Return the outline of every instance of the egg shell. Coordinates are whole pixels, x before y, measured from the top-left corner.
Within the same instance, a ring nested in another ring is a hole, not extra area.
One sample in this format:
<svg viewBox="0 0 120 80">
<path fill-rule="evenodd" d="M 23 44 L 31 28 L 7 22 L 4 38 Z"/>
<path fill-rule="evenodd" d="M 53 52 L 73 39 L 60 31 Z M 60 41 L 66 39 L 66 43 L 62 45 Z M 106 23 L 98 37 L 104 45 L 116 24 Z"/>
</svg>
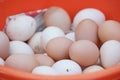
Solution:
<svg viewBox="0 0 120 80">
<path fill-rule="evenodd" d="M 85 19 L 81 21 L 77 26 L 75 30 L 75 35 L 76 41 L 81 40 L 89 40 L 93 42 L 98 45 L 99 44 L 98 41 L 99 43 L 98 36 L 98 27 L 96 23 L 92 20 L 89 19 Z"/>
<path fill-rule="evenodd" d="M 66 34 L 65 37 L 73 41 L 75 41 L 75 32 L 70 32 Z"/>
<path fill-rule="evenodd" d="M 10 41 L 10 52 L 9 50 L 10 55 L 17 54 L 31 54 L 29 55 L 34 54 L 33 50 L 32 49 L 29 45 L 24 42 L 20 41 Z"/>
<path fill-rule="evenodd" d="M 36 23 L 35 19 L 29 16 L 25 15 L 20 15 L 22 16 L 17 16 L 10 19 L 8 23 L 6 25 L 6 32 L 9 38 L 12 40 L 26 41 L 31 38 L 35 31 L 37 27 L 36 28 Z"/>
<path fill-rule="evenodd" d="M 5 62 L 0 56 L 0 66 L 4 66 Z"/>
<path fill-rule="evenodd" d="M 84 69 L 83 72 L 84 73 L 88 73 L 100 71 L 105 69 L 104 68 L 100 66 L 96 65 L 91 65 L 93 66 L 90 66 Z"/>
<path fill-rule="evenodd" d="M 112 40 L 116 40 L 120 41 L 120 36 L 119 38 L 120 34 L 120 23 L 116 21 L 112 20 L 106 20 L 108 21 L 104 21 L 100 26 L 98 32 L 99 37 L 102 43 L 106 42 L 104 41 Z"/>
<path fill-rule="evenodd" d="M 65 35 L 62 29 L 59 28 L 54 26 L 49 26 L 51 27 L 47 27 L 47 28 L 43 30 L 42 35 L 42 40 L 44 48 L 45 50 L 46 48 L 46 46 L 48 42 L 52 39 L 56 38 L 57 37 L 61 37 L 65 36 Z"/>
<path fill-rule="evenodd" d="M 9 46 L 10 48 L 9 40 L 7 36 L 4 32 L 0 31 L 0 57 L 4 59 L 6 59 L 9 55 Z"/>
<path fill-rule="evenodd" d="M 5 62 L 5 66 L 16 69 L 24 71 L 31 72 L 35 67 L 39 65 L 34 56 L 33 55 L 21 54 L 16 54 L 18 55 L 13 55 L 9 56 Z"/>
<path fill-rule="evenodd" d="M 115 40 L 110 40 L 108 41 L 107 41 L 101 46 L 100 51 L 100 57 L 102 65 L 104 68 L 110 68 L 120 63 L 120 42 Z"/>
<path fill-rule="evenodd" d="M 87 40 L 80 40 L 75 42 L 74 42 L 69 49 L 69 54 L 71 59 L 76 62 L 80 65 L 84 67 L 84 66 L 88 66 L 92 65 L 96 63 L 99 57 L 99 50 L 97 46 L 92 42 Z"/>
<path fill-rule="evenodd" d="M 42 32 L 37 32 L 37 34 L 36 32 L 28 42 L 29 46 L 32 48 L 35 53 L 44 53 L 45 51 L 43 47 L 42 41 L 42 37 L 40 36 L 42 36 Z"/>
<path fill-rule="evenodd" d="M 34 55 L 40 66 L 52 66 L 55 62 L 52 58 L 46 55 L 42 54 L 36 54 Z"/>
<path fill-rule="evenodd" d="M 63 59 L 68 59 L 69 57 L 69 47 L 72 45 L 73 41 L 68 39 L 64 37 L 58 37 L 56 38 L 55 38 L 49 41 L 46 47 L 46 53 L 49 54 L 47 55 L 51 57 L 56 61 Z"/>
<path fill-rule="evenodd" d="M 34 74 L 38 74 L 45 75 L 58 75 L 59 73 L 54 69 L 48 66 L 39 66 L 35 68 L 32 70 L 33 75 Z"/>
<path fill-rule="evenodd" d="M 54 69 L 58 72 L 61 74 L 59 75 L 67 75 L 80 74 L 82 73 L 81 67 L 79 66 L 80 65 L 75 62 L 71 60 L 67 59 L 62 59 L 64 60 L 60 60 L 55 63 L 52 67 Z"/>
<path fill-rule="evenodd" d="M 69 14 L 63 9 L 59 7 L 52 7 L 48 8 L 48 9 L 44 16 L 45 25 L 48 27 L 51 26 L 55 26 L 61 28 L 64 32 L 68 32 L 70 30 L 71 22 Z"/>
<path fill-rule="evenodd" d="M 79 23 L 80 22 L 85 19 L 90 19 L 94 21 L 99 25 L 103 22 L 105 21 L 105 17 L 104 13 L 97 9 L 93 8 L 87 8 L 80 10 L 75 16 L 73 20 L 73 27 L 74 25 L 73 31 L 75 28 Z"/>
</svg>

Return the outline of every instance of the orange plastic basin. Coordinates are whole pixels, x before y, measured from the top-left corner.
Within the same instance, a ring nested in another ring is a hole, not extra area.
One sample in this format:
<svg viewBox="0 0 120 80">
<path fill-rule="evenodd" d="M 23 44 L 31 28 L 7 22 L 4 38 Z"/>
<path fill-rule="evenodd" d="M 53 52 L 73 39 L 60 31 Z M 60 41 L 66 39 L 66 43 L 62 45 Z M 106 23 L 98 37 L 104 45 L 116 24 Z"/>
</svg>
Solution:
<svg viewBox="0 0 120 80">
<path fill-rule="evenodd" d="M 120 0 L 0 0 L 0 30 L 2 30 L 4 28 L 6 17 L 19 13 L 35 10 L 42 9 L 52 6 L 58 6 L 64 8 L 66 10 L 67 10 L 71 17 L 72 20 L 74 16 L 79 10 L 80 10 L 84 8 L 89 8 L 87 7 L 96 8 L 100 10 L 106 14 L 107 19 L 113 19 L 119 21 L 120 21 Z M 17 70 L 6 67 L 4 67 L 0 66 L 0 80 L 120 80 L 120 65 L 118 65 L 116 66 L 102 71 L 86 74 L 81 74 L 65 76 L 55 76 L 37 75 Z"/>
</svg>

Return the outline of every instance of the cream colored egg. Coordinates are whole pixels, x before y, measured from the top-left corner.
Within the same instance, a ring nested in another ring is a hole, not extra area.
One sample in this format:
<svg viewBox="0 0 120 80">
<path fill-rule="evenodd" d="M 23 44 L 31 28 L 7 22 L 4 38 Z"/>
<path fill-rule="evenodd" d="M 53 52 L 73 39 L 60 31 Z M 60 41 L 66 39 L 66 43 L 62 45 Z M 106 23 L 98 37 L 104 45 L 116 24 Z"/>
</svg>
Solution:
<svg viewBox="0 0 120 80">
<path fill-rule="evenodd" d="M 31 39 L 30 39 L 28 43 L 35 53 L 44 53 L 45 51 L 43 47 L 42 40 L 42 36 L 41 38 L 42 32 L 38 32 L 36 33 L 35 33 Z"/>
</svg>

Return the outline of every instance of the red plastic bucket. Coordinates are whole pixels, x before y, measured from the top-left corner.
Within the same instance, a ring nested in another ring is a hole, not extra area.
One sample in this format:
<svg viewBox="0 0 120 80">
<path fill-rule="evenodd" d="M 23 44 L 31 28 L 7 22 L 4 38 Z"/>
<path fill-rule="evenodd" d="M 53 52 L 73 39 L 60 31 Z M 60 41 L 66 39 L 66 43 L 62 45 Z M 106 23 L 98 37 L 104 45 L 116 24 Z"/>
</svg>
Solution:
<svg viewBox="0 0 120 80">
<path fill-rule="evenodd" d="M 67 10 L 73 20 L 74 15 L 80 10 L 84 8 L 96 8 L 100 10 L 106 14 L 107 19 L 113 19 L 119 21 L 120 21 L 120 0 L 0 0 L 0 29 L 1 31 L 4 27 L 6 19 L 8 16 L 24 12 L 26 12 L 34 10 L 43 9 L 52 6 L 58 6 L 64 8 L 66 10 Z M 37 75 L 30 73 L 25 72 L 1 66 L 0 67 L 0 80 L 116 80 L 120 79 L 120 65 L 118 65 L 116 66 L 102 71 L 86 74 L 69 75 L 67 76 L 51 76 L 41 75 Z"/>
</svg>

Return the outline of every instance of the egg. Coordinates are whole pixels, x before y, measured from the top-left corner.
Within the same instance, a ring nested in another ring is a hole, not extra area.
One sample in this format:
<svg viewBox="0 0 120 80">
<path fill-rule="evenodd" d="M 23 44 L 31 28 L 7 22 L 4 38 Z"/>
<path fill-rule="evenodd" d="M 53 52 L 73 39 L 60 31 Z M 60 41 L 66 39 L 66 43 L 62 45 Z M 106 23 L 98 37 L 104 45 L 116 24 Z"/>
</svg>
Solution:
<svg viewBox="0 0 120 80">
<path fill-rule="evenodd" d="M 109 68 L 113 67 L 118 64 L 120 63 L 120 42 L 115 40 L 110 40 L 108 41 L 107 41 L 101 46 L 100 51 L 100 57 L 102 65 L 104 68 Z"/>
<path fill-rule="evenodd" d="M 46 49 L 46 46 L 48 42 L 52 39 L 56 38 L 57 37 L 61 37 L 65 36 L 65 35 L 62 29 L 59 28 L 54 26 L 49 26 L 51 27 L 47 27 L 47 28 L 43 30 L 42 35 L 42 40 L 44 49 Z"/>
<path fill-rule="evenodd" d="M 32 36 L 35 32 L 37 27 L 36 28 L 36 23 L 35 19 L 31 17 L 26 15 L 21 15 L 23 16 L 18 16 L 11 18 L 11 21 L 10 19 L 6 26 L 6 32 L 9 38 L 12 40 L 26 41 L 32 37 Z"/>
<path fill-rule="evenodd" d="M 7 36 L 4 32 L 0 31 L 0 57 L 4 59 L 6 59 L 9 55 L 9 46 L 10 48 L 9 40 Z"/>
<path fill-rule="evenodd" d="M 74 42 L 69 49 L 69 54 L 71 59 L 76 62 L 80 65 L 84 67 L 84 66 L 88 66 L 92 65 L 96 63 L 99 57 L 99 50 L 97 46 L 92 42 L 87 40 L 80 40 L 75 42 Z"/>
<path fill-rule="evenodd" d="M 54 69 L 48 66 L 39 66 L 35 68 L 32 70 L 33 75 L 34 74 L 38 74 L 45 75 L 58 75 L 59 73 Z"/>
<path fill-rule="evenodd" d="M 65 37 L 73 41 L 75 41 L 75 32 L 70 32 L 66 34 Z"/>
<path fill-rule="evenodd" d="M 53 58 L 53 59 L 57 61 L 63 59 L 68 59 L 69 57 L 69 47 L 72 45 L 73 41 L 68 39 L 64 37 L 59 37 L 55 38 L 49 41 L 46 47 L 46 52 L 48 55 L 49 56 Z"/>
<path fill-rule="evenodd" d="M 17 54 L 31 54 L 29 55 L 33 54 L 34 54 L 34 53 L 31 47 L 27 44 L 21 41 L 10 41 L 10 49 L 9 53 L 10 55 Z"/>
<path fill-rule="evenodd" d="M 69 14 L 63 9 L 59 7 L 52 7 L 48 8 L 48 9 L 44 16 L 44 20 L 45 24 L 47 27 L 54 26 L 61 28 L 64 32 L 69 32 L 71 24 L 71 22 Z"/>
<path fill-rule="evenodd" d="M 94 21 L 99 25 L 103 22 L 105 21 L 105 17 L 104 13 L 97 9 L 93 8 L 87 8 L 80 10 L 75 16 L 73 20 L 73 27 L 74 25 L 73 31 L 75 28 L 79 23 L 80 22 L 85 19 L 90 19 Z"/>
<path fill-rule="evenodd" d="M 33 55 L 21 54 L 16 54 L 18 55 L 13 55 L 9 56 L 5 62 L 5 66 L 19 70 L 30 72 L 37 66 L 39 65 L 34 56 Z"/>
<path fill-rule="evenodd" d="M 4 66 L 5 62 L 0 56 L 0 66 Z"/>
<path fill-rule="evenodd" d="M 104 41 L 112 40 L 116 40 L 120 41 L 120 36 L 119 38 L 120 32 L 120 23 L 116 21 L 112 20 L 108 20 L 104 22 L 100 25 L 98 32 L 99 37 L 102 43 L 106 42 Z"/>
<path fill-rule="evenodd" d="M 34 55 L 40 66 L 52 66 L 55 62 L 52 58 L 46 55 L 42 54 L 36 54 Z"/>
<path fill-rule="evenodd" d="M 36 32 L 28 42 L 29 46 L 32 48 L 35 53 L 44 53 L 45 51 L 43 47 L 42 41 L 42 37 L 40 36 L 42 36 L 42 32 L 37 32 L 37 34 Z"/>
<path fill-rule="evenodd" d="M 93 42 L 98 45 L 99 40 L 98 39 L 98 26 L 97 25 L 93 20 L 89 19 L 85 19 L 81 21 L 77 26 L 75 30 L 75 35 L 76 41 L 81 40 L 89 40 Z"/>
<path fill-rule="evenodd" d="M 80 66 L 78 66 L 80 65 L 75 62 L 71 60 L 65 59 L 62 60 L 60 60 L 55 63 L 52 67 L 54 69 L 58 72 L 59 72 L 60 75 L 67 75 L 80 74 L 82 73 L 82 70 Z"/>
<path fill-rule="evenodd" d="M 105 69 L 100 66 L 96 65 L 91 65 L 93 66 L 90 66 L 84 69 L 83 72 L 84 73 L 88 73 L 100 71 Z"/>
</svg>

